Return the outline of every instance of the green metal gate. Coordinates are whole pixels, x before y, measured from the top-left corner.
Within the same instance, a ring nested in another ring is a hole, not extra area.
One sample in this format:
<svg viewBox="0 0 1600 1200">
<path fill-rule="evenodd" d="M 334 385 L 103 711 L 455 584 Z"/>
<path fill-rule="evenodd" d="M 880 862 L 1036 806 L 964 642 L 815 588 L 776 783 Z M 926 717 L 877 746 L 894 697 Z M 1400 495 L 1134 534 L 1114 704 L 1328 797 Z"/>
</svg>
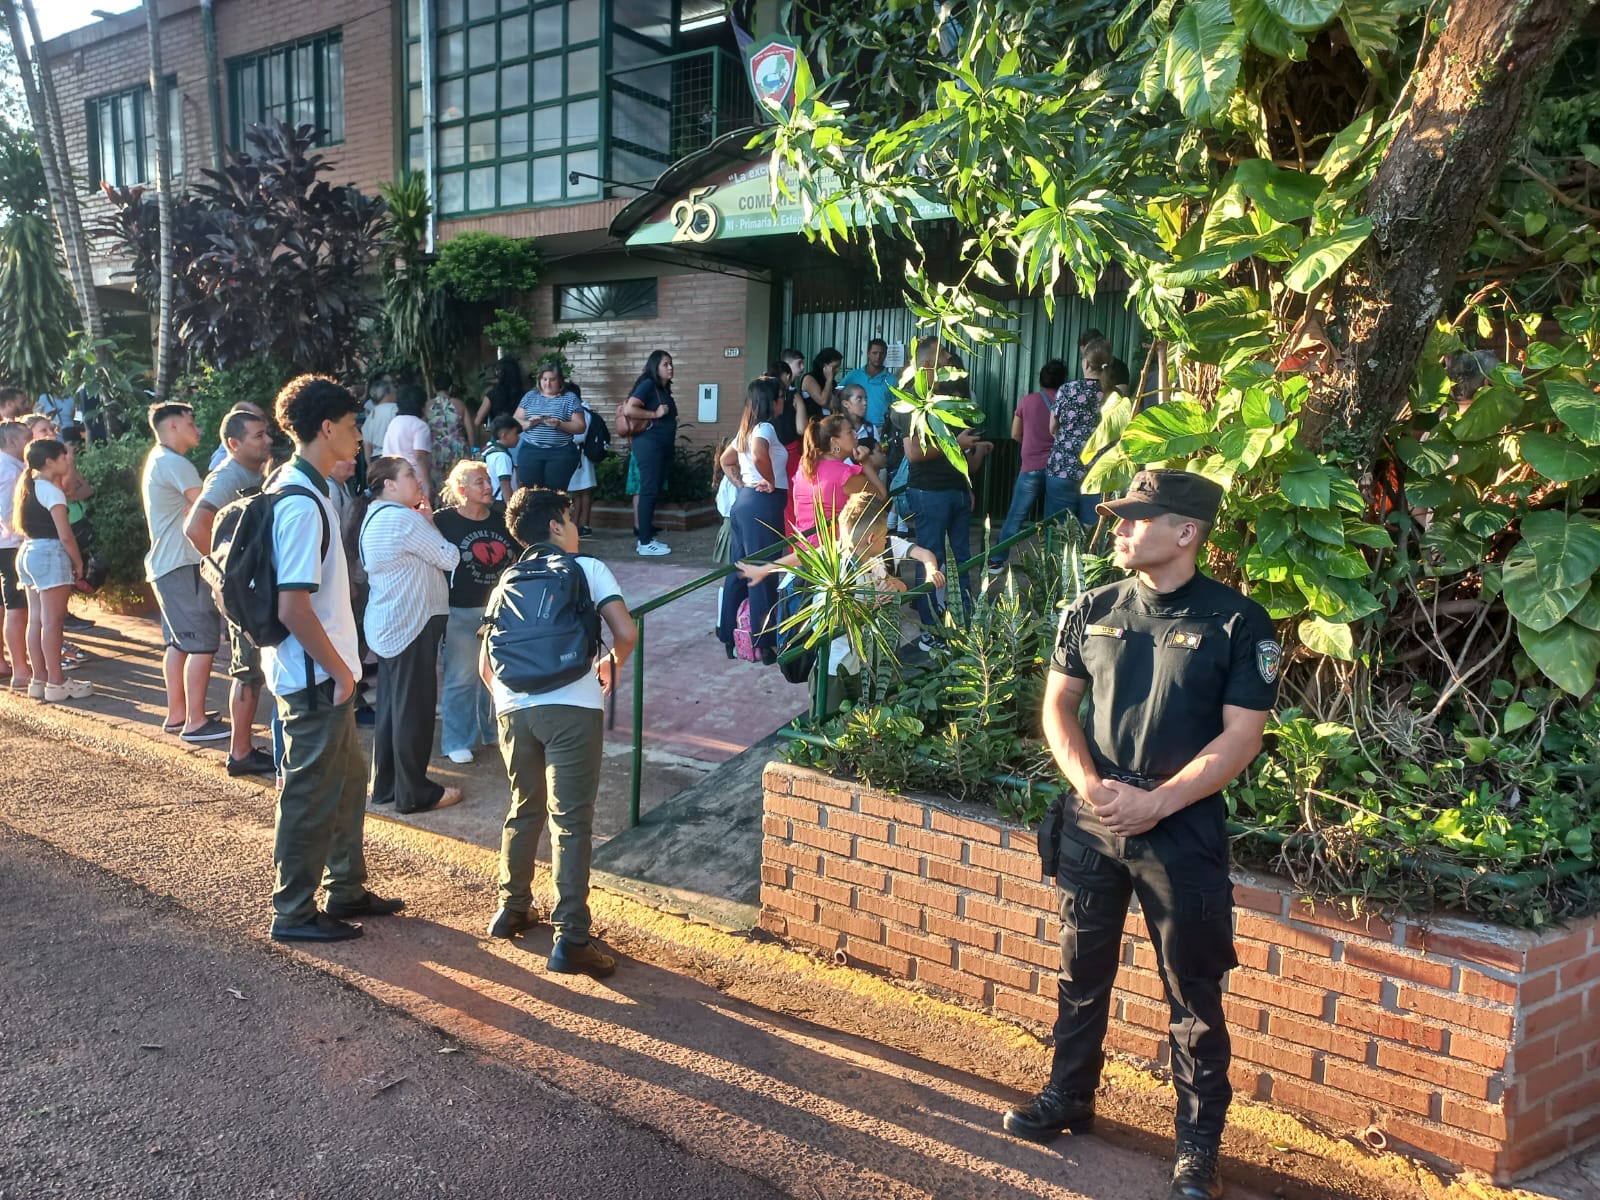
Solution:
<svg viewBox="0 0 1600 1200">
<path fill-rule="evenodd" d="M 1077 344 L 1083 333 L 1093 327 L 1106 335 L 1116 355 L 1126 362 L 1136 384 L 1145 356 L 1144 331 L 1126 304 L 1126 292 L 1101 292 L 1091 301 L 1078 296 L 1057 297 L 1053 319 L 1040 299 L 1028 298 L 1010 302 L 1016 318 L 999 326 L 1017 331 L 1018 341 L 984 348 L 967 363 L 972 398 L 984 409 L 986 430 L 996 438 L 996 451 L 974 482 L 978 512 L 999 520 L 1006 512 L 1019 464 L 1019 447 L 1008 439 L 1017 400 L 1037 388 L 1038 371 L 1052 357 L 1067 363 L 1070 378 L 1078 375 Z M 861 307 L 840 308 L 838 293 L 808 304 L 804 281 L 798 290 L 792 277 L 785 280 L 781 326 L 783 347 L 797 348 L 809 359 L 826 346 L 842 351 L 846 371 L 863 363 L 867 341 L 877 336 L 892 344 L 907 345 L 918 332 L 913 316 L 902 306 L 877 307 L 888 299 L 881 284 L 864 290 Z"/>
</svg>

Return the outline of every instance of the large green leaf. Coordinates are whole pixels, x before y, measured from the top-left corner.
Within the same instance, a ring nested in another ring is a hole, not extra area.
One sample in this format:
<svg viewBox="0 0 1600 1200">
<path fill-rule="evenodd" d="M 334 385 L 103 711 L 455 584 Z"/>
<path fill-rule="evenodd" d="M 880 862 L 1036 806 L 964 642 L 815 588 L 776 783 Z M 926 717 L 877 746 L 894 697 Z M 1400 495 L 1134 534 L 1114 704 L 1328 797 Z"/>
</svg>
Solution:
<svg viewBox="0 0 1600 1200">
<path fill-rule="evenodd" d="M 1347 661 L 1354 659 L 1354 639 L 1350 624 L 1329 621 L 1318 616 L 1301 622 L 1297 630 L 1300 641 L 1308 648 L 1318 653 Z"/>
<path fill-rule="evenodd" d="M 1260 460 L 1271 437 L 1271 430 L 1264 428 L 1252 428 L 1240 422 L 1233 422 L 1218 437 L 1217 444 L 1226 465 L 1233 470 L 1253 468 Z"/>
<path fill-rule="evenodd" d="M 1475 394 L 1466 410 L 1456 421 L 1450 430 L 1451 435 L 1461 441 L 1473 441 L 1496 436 L 1520 414 L 1526 399 L 1524 394 L 1502 383 L 1496 382 L 1482 388 Z"/>
<path fill-rule="evenodd" d="M 1166 86 L 1178 100 L 1183 114 L 1192 120 L 1207 122 L 1225 110 L 1237 79 L 1243 52 L 1245 33 L 1234 25 L 1227 0 L 1201 0 L 1184 6 L 1167 37 L 1165 62 Z"/>
<path fill-rule="evenodd" d="M 1532 551 L 1540 583 L 1546 588 L 1559 589 L 1574 587 L 1591 579 L 1600 567 L 1600 524 L 1586 517 L 1567 514 L 1559 510 L 1547 509 L 1528 513 L 1522 520 L 1523 544 Z"/>
<path fill-rule="evenodd" d="M 1551 629 L 1568 616 L 1589 593 L 1591 586 L 1589 579 L 1569 588 L 1551 588 L 1541 583 L 1533 556 L 1522 544 L 1505 560 L 1501 573 L 1501 590 L 1510 611 L 1519 624 L 1540 632 Z"/>
<path fill-rule="evenodd" d="M 1298 526 L 1302 532 L 1316 541 L 1333 546 L 1344 546 L 1343 522 L 1338 513 L 1327 509 L 1302 508 L 1296 516 Z"/>
<path fill-rule="evenodd" d="M 1197 402 L 1190 400 L 1175 400 L 1146 410 L 1132 419 L 1123 433 L 1121 447 L 1135 461 L 1148 462 L 1193 454 L 1209 442 L 1212 428 L 1209 412 Z"/>
<path fill-rule="evenodd" d="M 1085 464 L 1092 463 L 1103 451 L 1119 442 L 1134 411 L 1134 399 L 1117 394 L 1112 400 L 1102 406 L 1099 422 L 1082 451 L 1081 458 Z"/>
<path fill-rule="evenodd" d="M 1422 547 L 1433 556 L 1438 566 L 1446 571 L 1463 571 L 1477 566 L 1482 558 L 1483 540 L 1464 527 L 1461 521 L 1453 516 L 1445 519 L 1435 519 L 1422 537 Z"/>
<path fill-rule="evenodd" d="M 1580 439 L 1591 445 L 1600 445 L 1600 397 L 1587 384 L 1566 380 L 1546 380 L 1544 386 L 1547 400 L 1554 412 Z"/>
<path fill-rule="evenodd" d="M 1600 633 L 1567 619 L 1549 629 L 1541 631 L 1522 624 L 1518 626 L 1518 638 L 1524 650 L 1539 669 L 1563 690 L 1574 696 L 1582 697 L 1594 688 L 1600 663 Z"/>
<path fill-rule="evenodd" d="M 1260 429 L 1269 429 L 1286 419 L 1287 411 L 1281 399 L 1271 391 L 1264 388 L 1251 388 L 1245 393 L 1241 408 L 1241 416 L 1247 426 Z"/>
<path fill-rule="evenodd" d="M 1329 509 L 1331 491 L 1329 474 L 1326 470 L 1319 467 L 1309 470 L 1288 472 L 1280 477 L 1280 491 L 1289 502 L 1297 507 L 1316 509 Z"/>
<path fill-rule="evenodd" d="M 1423 6 L 1411 0 L 1345 0 L 1340 11 L 1340 18 L 1352 47 L 1367 68 L 1377 74 L 1384 73 L 1384 58 L 1396 49 L 1399 24 Z"/>
<path fill-rule="evenodd" d="M 1266 0 L 1266 6 L 1292 28 L 1300 32 L 1312 32 L 1320 29 L 1332 21 L 1339 10 L 1341 0 Z"/>
<path fill-rule="evenodd" d="M 1304 244 L 1295 262 L 1284 275 L 1284 284 L 1295 292 L 1309 293 L 1332 275 L 1365 241 L 1372 231 L 1373 225 L 1369 217 L 1361 216 L 1343 222 L 1337 229 L 1310 237 Z"/>
<path fill-rule="evenodd" d="M 1268 327 L 1270 316 L 1263 306 L 1262 296 L 1253 289 L 1236 288 L 1210 299 L 1203 305 L 1184 315 L 1181 320 L 1182 327 L 1189 340 L 1204 351 L 1212 347 L 1224 347 L 1239 340 L 1264 332 Z"/>
<path fill-rule="evenodd" d="M 1520 438 L 1520 448 L 1523 459 L 1545 478 L 1558 483 L 1567 483 L 1600 471 L 1600 450 L 1590 449 L 1575 443 L 1570 439 L 1540 432 L 1529 432 Z"/>
<path fill-rule="evenodd" d="M 1359 117 L 1332 139 L 1315 169 L 1317 174 L 1331 181 L 1335 180 L 1361 157 L 1371 133 L 1376 116 L 1375 112 L 1369 111 Z"/>
<path fill-rule="evenodd" d="M 1575 622 L 1585 628 L 1600 631 L 1600 589 L 1592 586 L 1582 600 L 1568 615 L 1567 620 Z"/>
<path fill-rule="evenodd" d="M 1325 180 L 1317 176 L 1279 167 L 1265 159 L 1248 159 L 1235 170 L 1235 185 L 1271 219 L 1278 222 L 1287 223 L 1310 218 L 1326 186 Z"/>
<path fill-rule="evenodd" d="M 1269 57 L 1299 61 L 1304 57 L 1306 46 L 1304 39 L 1297 35 L 1285 21 L 1275 13 L 1267 0 L 1230 0 L 1235 26 L 1247 30 L 1251 43 Z"/>
</svg>

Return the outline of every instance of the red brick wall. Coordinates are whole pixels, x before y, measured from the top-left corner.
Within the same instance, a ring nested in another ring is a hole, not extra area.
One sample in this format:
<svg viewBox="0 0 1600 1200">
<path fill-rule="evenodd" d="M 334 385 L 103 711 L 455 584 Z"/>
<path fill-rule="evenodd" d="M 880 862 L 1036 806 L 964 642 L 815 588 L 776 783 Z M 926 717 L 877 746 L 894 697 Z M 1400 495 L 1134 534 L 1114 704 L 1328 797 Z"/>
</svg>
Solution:
<svg viewBox="0 0 1600 1200">
<path fill-rule="evenodd" d="M 337 28 L 342 30 L 345 67 L 345 141 L 324 150 L 335 169 L 328 179 L 335 183 L 352 182 L 369 193 L 396 173 L 394 7 L 384 3 L 358 3 L 354 0 L 219 0 L 215 7 L 218 48 L 219 90 L 227 110 L 227 59 Z M 139 86 L 148 80 L 148 46 L 142 9 L 95 27 L 122 31 L 91 41 L 83 30 L 46 43 L 60 100 L 71 162 L 78 181 L 85 223 L 91 226 L 110 212 L 98 185 L 88 179 L 90 162 L 85 100 Z M 176 76 L 182 112 L 186 170 L 192 174 L 211 165 L 210 111 L 200 9 L 197 0 L 160 0 L 163 65 L 167 75 Z M 100 250 L 96 260 L 97 282 L 126 287 L 128 281 L 111 277 L 126 266 Z M 223 137 L 228 140 L 228 113 L 223 113 Z"/>
<path fill-rule="evenodd" d="M 1519 1177 L 1600 1139 L 1600 953 L 1594 920 L 1543 936 L 1446 918 L 1423 923 L 1352 920 L 1327 905 L 1311 906 L 1266 881 L 1240 876 L 1235 882 L 1237 970 L 1230 974 L 1225 1004 L 1234 1044 L 1233 1084 L 1241 1098 L 1270 1102 L 1347 1130 L 1375 1125 L 1391 1139 L 1503 1179 Z M 1054 1021 L 1059 928 L 1053 887 L 1042 881 L 1033 835 L 983 809 L 885 794 L 808 770 L 774 764 L 766 770 L 761 925 L 792 941 L 832 952 L 1039 1028 Z M 1108 1038 L 1111 1047 L 1160 1064 L 1168 1059 L 1166 1003 L 1145 925 L 1136 911 L 1128 919 Z"/>
<path fill-rule="evenodd" d="M 699 446 L 711 445 L 732 435 L 738 424 L 749 379 L 766 368 L 746 343 L 746 319 L 751 302 L 749 285 L 743 279 L 710 272 L 660 275 L 658 285 L 658 317 L 645 320 L 555 322 L 552 318 L 554 286 L 540 285 L 533 294 L 530 316 L 537 337 L 568 329 L 582 331 L 588 339 L 565 350 L 588 401 L 606 414 L 625 398 L 652 351 L 660 347 L 672 353 L 675 371 L 674 392 L 679 408 L 679 441 Z M 697 387 L 704 382 L 719 385 L 718 420 L 713 424 L 698 424 Z M 654 276 L 659 268 L 640 262 L 638 277 Z M 741 356 L 727 359 L 724 350 L 738 346 Z"/>
</svg>

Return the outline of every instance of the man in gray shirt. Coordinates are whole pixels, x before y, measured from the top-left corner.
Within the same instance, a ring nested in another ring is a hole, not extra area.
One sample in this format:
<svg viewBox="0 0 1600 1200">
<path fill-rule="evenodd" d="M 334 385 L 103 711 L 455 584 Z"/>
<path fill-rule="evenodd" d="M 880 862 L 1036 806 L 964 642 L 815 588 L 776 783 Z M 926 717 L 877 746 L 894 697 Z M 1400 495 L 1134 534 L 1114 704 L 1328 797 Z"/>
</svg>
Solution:
<svg viewBox="0 0 1600 1200">
<path fill-rule="evenodd" d="M 200 554 L 183 533 L 185 521 L 202 488 L 198 472 L 184 455 L 199 446 L 200 436 L 191 406 L 171 402 L 151 405 L 148 419 L 158 441 L 146 459 L 141 480 L 141 493 L 151 545 L 145 558 L 146 578 L 151 583 L 161 610 L 167 707 L 163 730 L 178 733 L 185 742 L 202 743 L 229 738 L 229 726 L 207 714 L 205 697 L 212 663 L 221 639 L 222 623 L 211 590 L 199 576 Z"/>
<path fill-rule="evenodd" d="M 184 534 L 202 556 L 211 553 L 213 528 L 217 512 L 240 497 L 261 490 L 272 450 L 271 431 L 263 415 L 253 406 L 232 409 L 223 419 L 221 433 L 228 455 L 207 477 L 185 523 Z M 253 730 L 264 678 L 261 668 L 259 650 L 234 626 L 228 622 L 231 730 L 230 748 L 227 766 L 230 775 L 271 774 L 274 770 L 272 757 L 253 746 Z"/>
</svg>

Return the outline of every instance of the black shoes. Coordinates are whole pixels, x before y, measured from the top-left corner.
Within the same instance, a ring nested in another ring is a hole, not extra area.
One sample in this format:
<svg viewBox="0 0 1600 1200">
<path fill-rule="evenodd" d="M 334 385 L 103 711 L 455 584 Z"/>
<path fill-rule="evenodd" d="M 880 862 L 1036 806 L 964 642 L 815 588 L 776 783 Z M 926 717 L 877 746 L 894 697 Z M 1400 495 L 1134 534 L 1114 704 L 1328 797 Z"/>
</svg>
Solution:
<svg viewBox="0 0 1600 1200">
<path fill-rule="evenodd" d="M 406 904 L 401 898 L 384 898 L 368 891 L 362 900 L 349 904 L 326 903 L 325 914 L 331 918 L 340 919 L 359 916 L 380 916 L 393 915 L 403 910 Z"/>
<path fill-rule="evenodd" d="M 543 918 L 537 910 L 520 911 L 503 908 L 496 913 L 487 930 L 487 937 L 510 939 L 517 935 L 540 924 Z"/>
<path fill-rule="evenodd" d="M 1168 1200 L 1220 1200 L 1224 1190 L 1219 1176 L 1218 1151 L 1214 1148 L 1186 1142 L 1179 1142 Z"/>
<path fill-rule="evenodd" d="M 546 965 L 551 972 L 564 974 L 583 973 L 598 979 L 609 976 L 615 972 L 615 961 L 613 957 L 602 952 L 592 942 L 574 943 L 561 937 L 556 943 Z"/>
<path fill-rule="evenodd" d="M 256 748 L 252 748 L 243 758 L 236 759 L 229 755 L 227 761 L 227 772 L 229 776 L 236 777 L 252 775 L 268 775 L 275 774 L 275 766 L 271 756 Z"/>
<path fill-rule="evenodd" d="M 270 935 L 273 941 L 284 942 L 302 941 L 309 942 L 333 942 L 361 937 L 364 931 L 359 923 L 347 923 L 319 911 L 310 921 L 295 925 L 280 925 L 275 922 Z"/>
<path fill-rule="evenodd" d="M 1005 1131 L 1017 1137 L 1036 1142 L 1049 1142 L 1062 1132 L 1087 1133 L 1092 1129 L 1094 1121 L 1094 1100 L 1092 1095 L 1065 1092 L 1053 1084 L 1047 1084 L 1043 1090 L 1027 1104 L 1010 1109 L 1005 1113 L 1002 1124 Z"/>
</svg>

